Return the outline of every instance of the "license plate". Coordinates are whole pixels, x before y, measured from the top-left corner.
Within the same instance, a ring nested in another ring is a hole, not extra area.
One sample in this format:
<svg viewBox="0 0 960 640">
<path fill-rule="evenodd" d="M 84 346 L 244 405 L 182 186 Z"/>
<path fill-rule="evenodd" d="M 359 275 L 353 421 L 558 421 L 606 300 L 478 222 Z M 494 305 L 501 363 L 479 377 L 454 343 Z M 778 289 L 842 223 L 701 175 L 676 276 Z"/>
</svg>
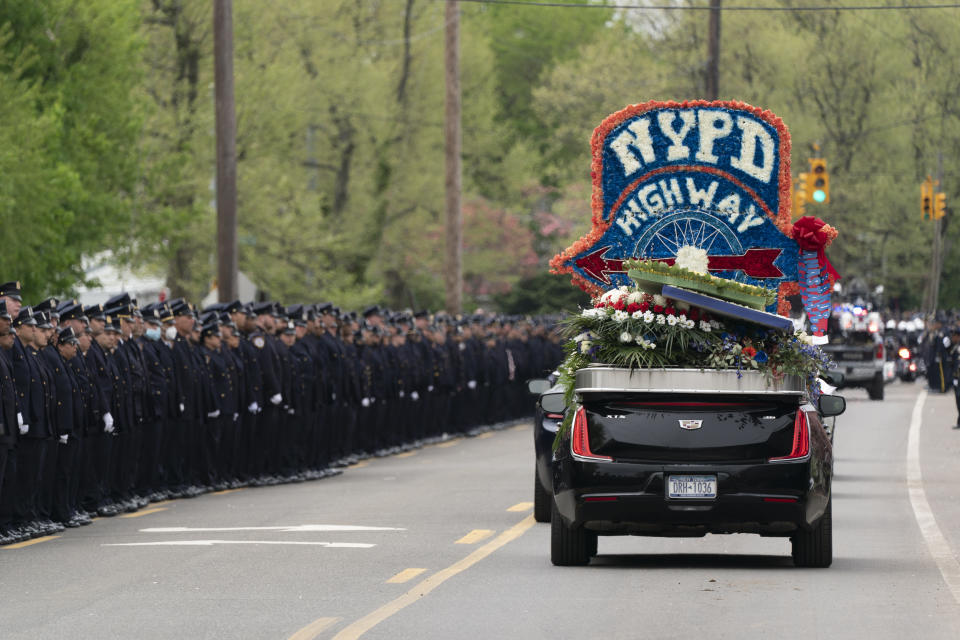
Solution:
<svg viewBox="0 0 960 640">
<path fill-rule="evenodd" d="M 716 498 L 717 492 L 717 480 L 715 475 L 678 475 L 668 477 L 668 497 L 682 499 L 712 499 Z"/>
</svg>

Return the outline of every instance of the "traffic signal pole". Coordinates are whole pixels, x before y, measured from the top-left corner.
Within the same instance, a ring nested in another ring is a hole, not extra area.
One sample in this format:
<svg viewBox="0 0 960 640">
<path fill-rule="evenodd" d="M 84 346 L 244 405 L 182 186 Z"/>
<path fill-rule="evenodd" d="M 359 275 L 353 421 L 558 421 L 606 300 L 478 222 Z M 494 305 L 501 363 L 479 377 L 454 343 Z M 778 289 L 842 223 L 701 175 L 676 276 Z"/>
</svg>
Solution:
<svg viewBox="0 0 960 640">
<path fill-rule="evenodd" d="M 941 217 L 934 215 L 934 250 L 933 269 L 931 286 L 932 294 L 932 305 L 931 309 L 932 313 L 936 313 L 938 306 L 939 293 L 943 262 L 943 242 L 942 233 L 943 225 Z M 937 183 L 943 190 L 943 158 L 942 151 L 938 151 Z M 936 196 L 934 200 L 936 203 Z"/>
</svg>

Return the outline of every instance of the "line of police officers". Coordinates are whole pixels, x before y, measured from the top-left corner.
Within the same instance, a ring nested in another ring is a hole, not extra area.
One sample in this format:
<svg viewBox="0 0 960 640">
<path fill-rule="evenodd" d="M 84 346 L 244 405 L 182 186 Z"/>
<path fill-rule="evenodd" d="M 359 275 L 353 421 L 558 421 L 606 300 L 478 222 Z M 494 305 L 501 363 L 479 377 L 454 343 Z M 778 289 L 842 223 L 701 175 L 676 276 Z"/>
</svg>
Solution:
<svg viewBox="0 0 960 640">
<path fill-rule="evenodd" d="M 315 479 L 338 473 L 346 465 L 371 455 L 388 455 L 459 433 L 472 433 L 531 414 L 532 407 L 524 381 L 550 372 L 562 359 L 561 341 L 545 321 L 477 315 L 457 319 L 425 312 L 393 314 L 375 307 L 343 314 L 331 304 L 281 306 L 275 302 L 216 304 L 200 312 L 183 299 L 140 306 L 127 294 L 116 295 L 103 305 L 86 306 L 50 298 L 31 308 L 23 305 L 18 281 L 0 285 L 0 546 L 90 523 L 92 515 L 108 516 L 136 510 L 151 501 L 199 495 L 209 490 Z"/>
</svg>

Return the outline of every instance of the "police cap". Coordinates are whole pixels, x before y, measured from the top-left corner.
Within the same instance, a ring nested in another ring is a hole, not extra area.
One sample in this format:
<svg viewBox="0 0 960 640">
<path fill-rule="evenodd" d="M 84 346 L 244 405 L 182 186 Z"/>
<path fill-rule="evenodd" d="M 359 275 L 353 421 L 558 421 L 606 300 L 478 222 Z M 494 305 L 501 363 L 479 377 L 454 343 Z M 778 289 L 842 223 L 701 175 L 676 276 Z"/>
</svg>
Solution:
<svg viewBox="0 0 960 640">
<path fill-rule="evenodd" d="M 84 315 L 82 306 L 74 302 L 66 306 L 61 306 L 60 317 L 60 322 L 65 322 L 69 320 L 82 319 Z"/>
<path fill-rule="evenodd" d="M 37 325 L 32 308 L 28 306 L 24 306 L 20 310 L 17 316 L 12 323 L 14 327 L 23 326 L 35 326 Z"/>
<path fill-rule="evenodd" d="M 104 308 L 109 309 L 119 307 L 131 304 L 131 297 L 129 293 L 126 292 L 122 292 L 111 297 L 104 303 Z"/>
<path fill-rule="evenodd" d="M 105 320 L 105 315 L 104 308 L 102 304 L 97 304 L 88 306 L 83 308 L 84 315 L 91 319 Z"/>
<path fill-rule="evenodd" d="M 0 285 L 0 297 L 9 297 L 18 301 L 22 301 L 21 292 L 21 283 L 17 280 L 12 282 L 8 282 Z"/>
</svg>

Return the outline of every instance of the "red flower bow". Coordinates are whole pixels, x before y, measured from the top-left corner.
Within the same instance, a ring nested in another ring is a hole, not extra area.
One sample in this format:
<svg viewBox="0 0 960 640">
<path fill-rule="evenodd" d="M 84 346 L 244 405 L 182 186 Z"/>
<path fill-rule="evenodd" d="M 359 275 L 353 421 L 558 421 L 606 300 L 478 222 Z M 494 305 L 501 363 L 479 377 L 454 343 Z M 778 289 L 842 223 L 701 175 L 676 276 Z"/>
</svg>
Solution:
<svg viewBox="0 0 960 640">
<path fill-rule="evenodd" d="M 825 268 L 833 280 L 839 280 L 841 276 L 836 271 L 826 257 L 824 249 L 837 234 L 836 230 L 818 218 L 810 216 L 805 216 L 793 223 L 792 236 L 803 251 L 816 251 L 821 269 Z"/>
</svg>

